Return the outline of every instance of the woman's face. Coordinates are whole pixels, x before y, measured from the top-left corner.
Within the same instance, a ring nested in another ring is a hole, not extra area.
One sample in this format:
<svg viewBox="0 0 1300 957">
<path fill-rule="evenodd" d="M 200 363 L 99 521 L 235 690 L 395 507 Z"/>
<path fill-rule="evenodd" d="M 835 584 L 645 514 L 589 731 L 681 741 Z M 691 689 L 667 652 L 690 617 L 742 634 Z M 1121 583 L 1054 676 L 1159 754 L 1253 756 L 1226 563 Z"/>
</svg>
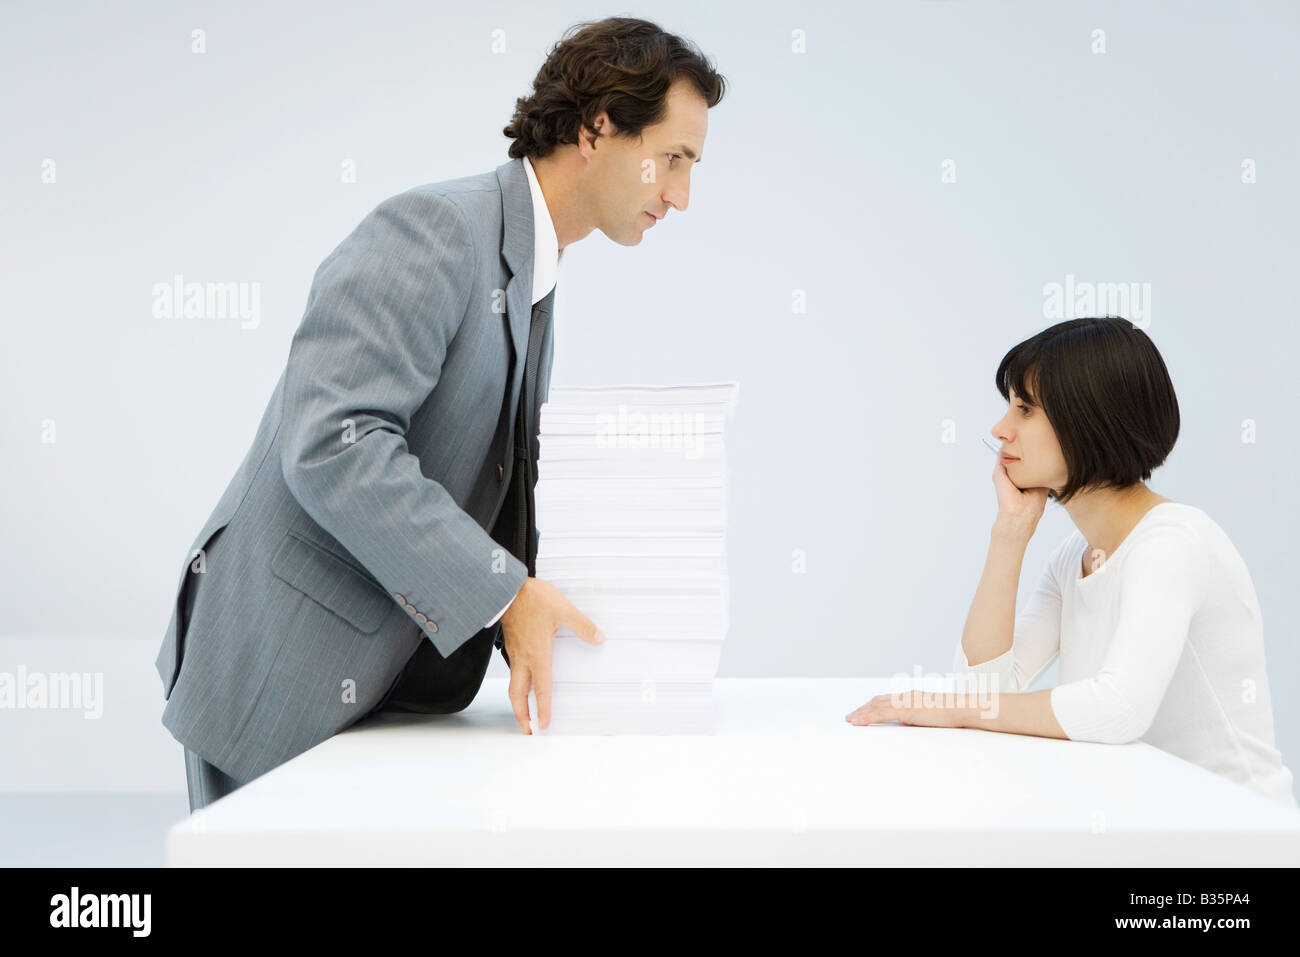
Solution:
<svg viewBox="0 0 1300 957">
<path fill-rule="evenodd" d="M 1059 491 L 1065 486 L 1068 476 L 1066 464 L 1053 428 L 1042 409 L 1017 395 L 1013 389 L 1009 389 L 1010 400 L 1007 412 L 992 428 L 992 434 L 1001 444 L 1002 452 L 1018 460 L 1003 460 L 1008 476 L 1017 487 L 1023 489 L 1041 487 Z"/>
</svg>

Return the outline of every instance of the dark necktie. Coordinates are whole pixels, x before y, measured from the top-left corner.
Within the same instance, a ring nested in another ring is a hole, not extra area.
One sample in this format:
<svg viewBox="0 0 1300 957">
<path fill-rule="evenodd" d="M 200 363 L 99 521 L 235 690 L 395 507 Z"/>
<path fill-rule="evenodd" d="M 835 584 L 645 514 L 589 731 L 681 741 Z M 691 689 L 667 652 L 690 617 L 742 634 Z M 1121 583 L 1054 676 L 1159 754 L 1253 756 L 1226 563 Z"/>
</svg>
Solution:
<svg viewBox="0 0 1300 957">
<path fill-rule="evenodd" d="M 515 428 L 515 475 L 518 516 L 514 554 L 527 566 L 529 577 L 535 577 L 539 534 L 536 525 L 535 486 L 537 478 L 538 451 L 535 447 L 534 423 L 528 418 L 528 405 L 536 409 L 535 383 L 543 336 L 543 325 L 547 315 L 540 305 L 544 298 L 533 309 L 528 341 L 525 370 L 520 391 L 520 399 Z"/>
</svg>

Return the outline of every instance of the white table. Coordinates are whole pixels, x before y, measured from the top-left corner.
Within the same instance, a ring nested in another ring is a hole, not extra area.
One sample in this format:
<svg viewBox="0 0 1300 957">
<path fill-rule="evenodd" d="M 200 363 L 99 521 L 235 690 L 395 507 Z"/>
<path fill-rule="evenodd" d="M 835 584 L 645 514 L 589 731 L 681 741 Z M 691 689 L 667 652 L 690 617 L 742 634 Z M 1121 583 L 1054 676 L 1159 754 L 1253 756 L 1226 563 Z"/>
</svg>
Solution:
<svg viewBox="0 0 1300 957">
<path fill-rule="evenodd" d="M 896 725 L 850 726 L 842 716 L 892 686 L 888 679 L 717 679 L 715 686 L 716 735 L 598 736 L 524 735 L 510 711 L 504 678 L 491 678 L 467 711 L 443 716 L 383 714 L 368 719 L 176 824 L 167 835 L 167 861 L 170 866 L 273 865 L 866 865 L 948 865 L 1295 866 L 1300 864 L 1300 811 L 1289 810 L 1241 786 L 1144 744 L 1113 746 L 965 729 L 934 729 Z"/>
</svg>

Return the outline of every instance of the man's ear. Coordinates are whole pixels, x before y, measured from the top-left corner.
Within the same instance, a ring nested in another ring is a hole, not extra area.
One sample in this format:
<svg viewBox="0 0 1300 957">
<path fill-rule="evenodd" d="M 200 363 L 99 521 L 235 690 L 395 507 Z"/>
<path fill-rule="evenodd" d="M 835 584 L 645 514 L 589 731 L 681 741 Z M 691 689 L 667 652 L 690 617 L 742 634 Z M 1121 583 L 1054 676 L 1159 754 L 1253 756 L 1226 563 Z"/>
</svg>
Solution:
<svg viewBox="0 0 1300 957">
<path fill-rule="evenodd" d="M 589 128 L 584 124 L 580 125 L 579 140 L 579 149 L 584 157 L 588 157 L 596 148 L 596 139 L 608 139 L 612 132 L 613 125 L 608 116 L 607 112 L 603 111 L 593 119 L 593 127 Z"/>
</svg>

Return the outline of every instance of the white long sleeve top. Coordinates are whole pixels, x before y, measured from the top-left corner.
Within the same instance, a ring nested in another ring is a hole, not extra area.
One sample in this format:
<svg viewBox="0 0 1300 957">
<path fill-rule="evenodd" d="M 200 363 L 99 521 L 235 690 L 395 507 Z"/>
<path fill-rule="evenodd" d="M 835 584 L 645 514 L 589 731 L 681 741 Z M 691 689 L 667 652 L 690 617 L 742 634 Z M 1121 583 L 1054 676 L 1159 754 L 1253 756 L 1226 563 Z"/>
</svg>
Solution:
<svg viewBox="0 0 1300 957">
<path fill-rule="evenodd" d="M 1060 654 L 1060 683 L 1051 690 L 1050 702 L 1057 721 L 1070 739 L 1115 744 L 1141 740 L 1295 808 L 1292 772 L 1284 765 L 1275 742 L 1259 605 L 1248 568 L 1224 531 L 1203 510 L 1181 503 L 1163 502 L 1150 509 L 1104 562 L 1092 571 L 1091 548 L 1077 529 L 1054 551 L 1036 589 L 1016 619 L 1012 648 L 995 658 L 971 667 L 959 639 L 954 668 L 960 674 L 996 674 L 999 692 L 1024 692 Z"/>
</svg>

